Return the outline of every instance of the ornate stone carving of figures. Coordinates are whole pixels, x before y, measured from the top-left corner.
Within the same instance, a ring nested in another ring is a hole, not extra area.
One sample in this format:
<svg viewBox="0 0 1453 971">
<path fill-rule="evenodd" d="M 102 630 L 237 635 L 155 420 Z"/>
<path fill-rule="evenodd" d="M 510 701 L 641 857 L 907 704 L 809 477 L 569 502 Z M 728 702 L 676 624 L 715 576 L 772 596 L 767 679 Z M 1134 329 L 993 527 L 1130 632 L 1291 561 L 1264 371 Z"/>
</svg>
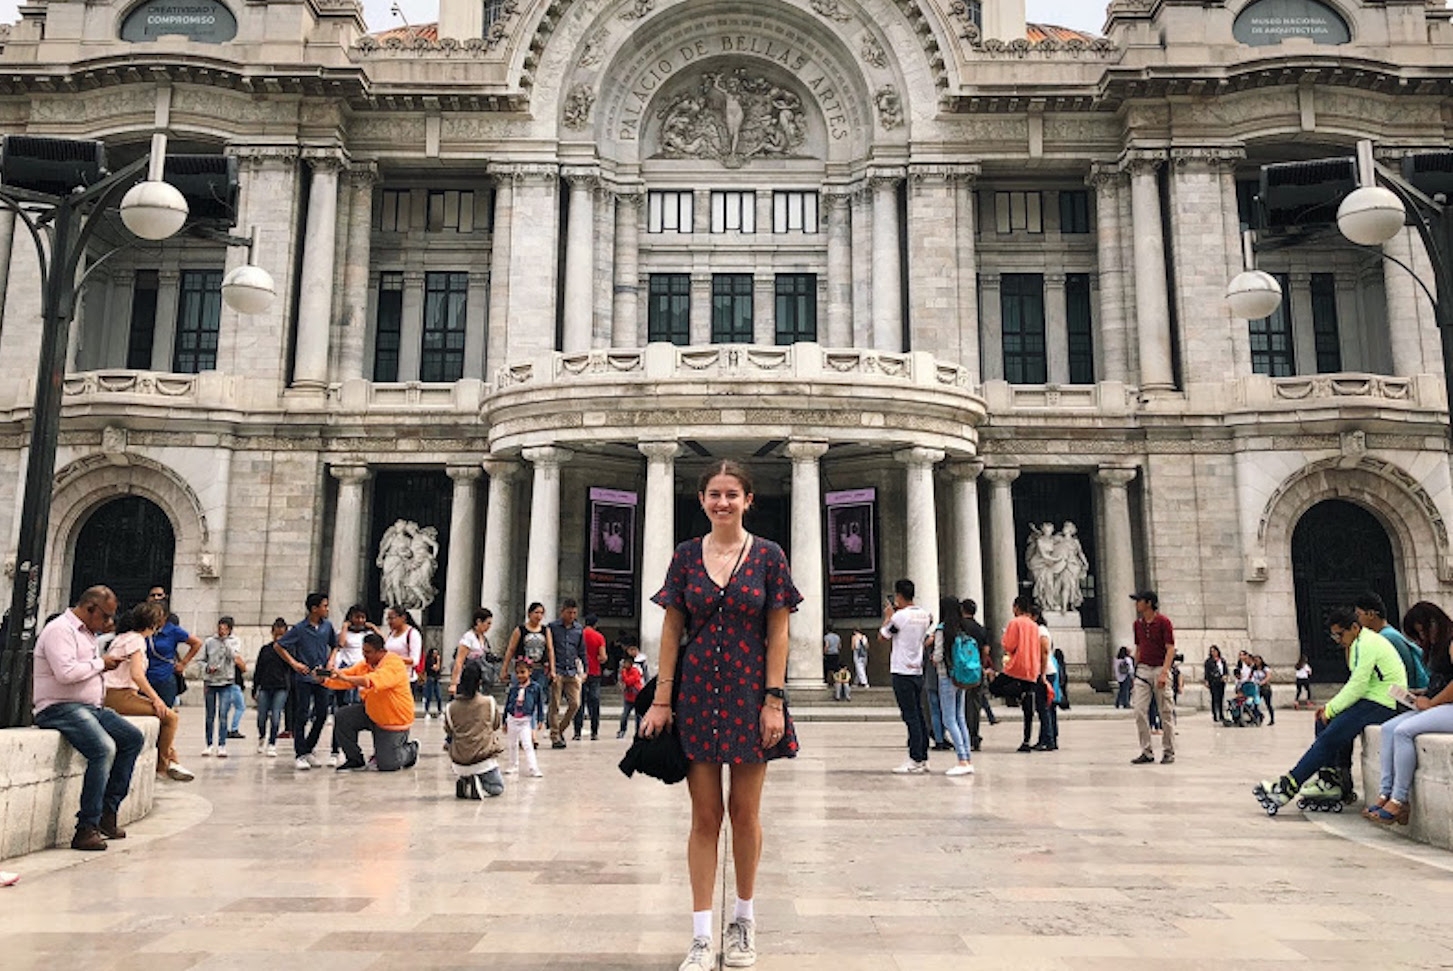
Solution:
<svg viewBox="0 0 1453 971">
<path fill-rule="evenodd" d="M 381 570 L 381 594 L 387 604 L 400 606 L 408 610 L 422 610 L 432 603 L 437 593 L 432 581 L 436 571 L 439 548 L 437 530 L 433 527 L 420 527 L 417 523 L 400 519 L 388 528 L 381 539 L 376 564 Z"/>
<path fill-rule="evenodd" d="M 754 157 L 792 157 L 807 139 L 807 125 L 801 97 L 787 88 L 740 68 L 730 74 L 706 71 L 692 88 L 672 98 L 659 112 L 658 157 L 716 159 L 729 168 L 738 168 Z"/>
<path fill-rule="evenodd" d="M 1089 563 L 1077 535 L 1077 527 L 1072 521 L 1065 521 L 1061 533 L 1055 542 L 1064 564 L 1059 577 L 1057 596 L 1060 611 L 1077 610 L 1083 604 L 1082 582 L 1089 572 Z"/>
<path fill-rule="evenodd" d="M 1077 528 L 1073 522 L 1066 521 L 1061 532 L 1057 535 L 1051 522 L 1032 527 L 1025 553 L 1026 564 L 1033 579 L 1033 595 L 1043 609 L 1052 612 L 1066 612 L 1078 609 L 1084 601 L 1081 585 L 1089 570 L 1089 564 L 1077 535 Z"/>
</svg>

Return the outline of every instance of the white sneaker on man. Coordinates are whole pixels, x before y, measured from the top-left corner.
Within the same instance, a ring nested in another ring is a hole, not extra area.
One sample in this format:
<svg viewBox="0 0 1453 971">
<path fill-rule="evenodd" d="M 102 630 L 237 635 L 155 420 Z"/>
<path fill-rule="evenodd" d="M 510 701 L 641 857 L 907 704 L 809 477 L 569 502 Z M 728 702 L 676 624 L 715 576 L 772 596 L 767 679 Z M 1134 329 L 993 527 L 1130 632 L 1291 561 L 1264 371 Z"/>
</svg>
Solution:
<svg viewBox="0 0 1453 971">
<path fill-rule="evenodd" d="M 945 774 L 947 776 L 954 777 L 974 774 L 974 768 L 971 763 L 966 765 L 957 765 L 947 770 Z"/>
<path fill-rule="evenodd" d="M 322 764 L 318 758 L 310 752 L 304 758 L 311 768 L 316 768 L 321 767 Z"/>
<path fill-rule="evenodd" d="M 331 753 L 327 761 L 327 765 L 330 767 L 336 767 L 340 762 L 338 753 Z"/>
<path fill-rule="evenodd" d="M 201 754 L 203 758 L 204 757 L 211 757 L 214 753 L 214 746 L 208 745 Z"/>
<path fill-rule="evenodd" d="M 727 968 L 747 968 L 755 966 L 757 958 L 755 947 L 754 920 L 738 918 L 728 925 L 724 936 L 723 963 Z"/>
<path fill-rule="evenodd" d="M 899 766 L 892 770 L 894 774 L 924 774 L 928 773 L 929 769 L 927 762 L 920 762 L 910 759 Z"/>
<path fill-rule="evenodd" d="M 678 971 L 714 971 L 716 965 L 715 954 L 711 939 L 704 937 L 698 937 L 693 940 L 691 947 L 682 963 L 678 966 Z"/>
<path fill-rule="evenodd" d="M 216 754 L 218 758 L 227 758 L 228 754 L 227 750 L 225 746 L 219 746 L 217 750 Z"/>
<path fill-rule="evenodd" d="M 313 768 L 306 757 L 298 757 L 295 762 L 295 769 L 302 771 L 307 771 Z"/>
<path fill-rule="evenodd" d="M 272 758 L 276 758 L 278 754 L 276 747 L 277 746 L 268 744 L 265 751 L 266 757 Z"/>
</svg>

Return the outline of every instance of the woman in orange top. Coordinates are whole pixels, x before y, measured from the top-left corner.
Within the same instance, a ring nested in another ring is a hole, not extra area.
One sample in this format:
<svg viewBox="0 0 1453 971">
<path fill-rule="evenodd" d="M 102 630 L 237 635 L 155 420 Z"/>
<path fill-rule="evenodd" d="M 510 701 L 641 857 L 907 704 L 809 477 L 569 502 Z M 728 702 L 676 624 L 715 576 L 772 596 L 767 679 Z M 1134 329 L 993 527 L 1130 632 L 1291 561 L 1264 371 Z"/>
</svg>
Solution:
<svg viewBox="0 0 1453 971">
<path fill-rule="evenodd" d="M 1005 656 L 1004 670 L 1000 678 L 1009 678 L 1013 681 L 1001 689 L 996 678 L 993 692 L 1012 700 L 1017 696 L 1023 716 L 1023 741 L 1017 751 L 1023 753 L 1031 752 L 1030 738 L 1036 707 L 1042 713 L 1047 705 L 1048 697 L 1045 676 L 1047 647 L 1042 643 L 1039 628 L 1033 619 L 1034 603 L 1030 597 L 1021 594 L 1013 603 L 1013 618 L 1006 629 L 1002 644 Z"/>
</svg>

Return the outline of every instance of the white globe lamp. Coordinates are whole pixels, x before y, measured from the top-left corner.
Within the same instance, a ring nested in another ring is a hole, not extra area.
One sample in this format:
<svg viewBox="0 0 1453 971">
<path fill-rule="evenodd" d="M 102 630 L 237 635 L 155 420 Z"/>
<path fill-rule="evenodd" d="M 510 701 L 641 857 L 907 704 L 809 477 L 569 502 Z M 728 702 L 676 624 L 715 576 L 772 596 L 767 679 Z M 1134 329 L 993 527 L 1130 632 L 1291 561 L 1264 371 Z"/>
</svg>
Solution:
<svg viewBox="0 0 1453 971">
<path fill-rule="evenodd" d="M 1338 209 L 1337 218 L 1339 229 L 1346 238 L 1359 245 L 1370 246 L 1382 245 L 1392 239 L 1405 226 L 1406 214 L 1404 206 L 1395 193 L 1381 186 L 1365 186 L 1354 191 L 1345 198 Z"/>
<path fill-rule="evenodd" d="M 120 215 L 127 229 L 140 238 L 151 241 L 160 241 L 171 237 L 181 229 L 189 214 L 188 204 L 182 194 L 168 182 L 147 180 L 139 183 L 127 191 L 120 204 Z"/>
<path fill-rule="evenodd" d="M 1281 304 L 1282 294 L 1280 284 L 1271 274 L 1258 270 L 1248 270 L 1239 274 L 1231 281 L 1226 294 L 1227 302 L 1235 318 L 1247 320 L 1259 320 L 1270 316 Z"/>
<path fill-rule="evenodd" d="M 270 306 L 275 296 L 275 288 L 272 276 L 260 267 L 250 264 L 243 264 L 228 272 L 223 280 L 221 288 L 223 300 L 232 309 L 243 314 L 254 314 L 263 312 Z"/>
</svg>

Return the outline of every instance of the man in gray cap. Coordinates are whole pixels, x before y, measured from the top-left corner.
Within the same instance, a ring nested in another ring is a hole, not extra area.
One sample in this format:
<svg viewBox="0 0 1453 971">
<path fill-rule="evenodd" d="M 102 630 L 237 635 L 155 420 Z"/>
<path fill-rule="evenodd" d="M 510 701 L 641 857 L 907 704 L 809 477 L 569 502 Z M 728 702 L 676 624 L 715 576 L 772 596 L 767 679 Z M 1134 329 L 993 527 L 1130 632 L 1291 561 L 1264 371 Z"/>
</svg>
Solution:
<svg viewBox="0 0 1453 971">
<path fill-rule="evenodd" d="M 1131 764 L 1147 764 L 1155 762 L 1149 716 L 1152 695 L 1156 698 L 1162 721 L 1162 764 L 1172 764 L 1175 760 L 1175 706 L 1171 670 L 1175 655 L 1173 626 L 1170 620 L 1158 611 L 1158 596 L 1153 590 L 1142 590 L 1130 596 L 1135 602 L 1137 617 L 1134 626 L 1135 652 L 1132 697 L 1141 751 Z"/>
</svg>

